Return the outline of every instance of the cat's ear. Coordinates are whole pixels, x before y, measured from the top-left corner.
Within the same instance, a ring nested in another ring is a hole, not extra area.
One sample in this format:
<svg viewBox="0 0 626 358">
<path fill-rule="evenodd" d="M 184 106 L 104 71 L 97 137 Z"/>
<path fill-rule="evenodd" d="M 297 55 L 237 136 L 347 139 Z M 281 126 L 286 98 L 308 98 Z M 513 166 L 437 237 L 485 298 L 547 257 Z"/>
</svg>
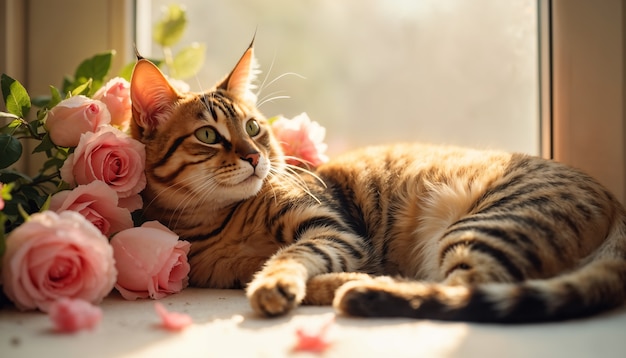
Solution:
<svg viewBox="0 0 626 358">
<path fill-rule="evenodd" d="M 240 98 L 248 101 L 252 103 L 256 103 L 256 95 L 252 91 L 255 87 L 252 83 L 256 78 L 256 76 L 259 72 L 257 62 L 254 56 L 254 38 L 245 52 L 229 75 L 217 86 L 218 89 L 222 89 Z"/>
<path fill-rule="evenodd" d="M 130 92 L 132 107 L 133 120 L 131 124 L 131 132 L 133 137 L 138 139 L 148 136 L 160 125 L 168 118 L 176 101 L 180 97 L 177 91 L 172 87 L 167 79 L 156 65 L 146 59 L 141 58 L 135 65 L 131 79 Z"/>
</svg>

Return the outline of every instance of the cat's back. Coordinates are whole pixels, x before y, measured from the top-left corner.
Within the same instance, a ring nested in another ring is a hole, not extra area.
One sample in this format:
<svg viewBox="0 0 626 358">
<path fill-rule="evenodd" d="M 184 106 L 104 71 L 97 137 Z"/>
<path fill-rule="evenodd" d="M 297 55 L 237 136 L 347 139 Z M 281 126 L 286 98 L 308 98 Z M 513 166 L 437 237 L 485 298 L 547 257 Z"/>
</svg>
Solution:
<svg viewBox="0 0 626 358">
<path fill-rule="evenodd" d="M 451 146 L 411 143 L 373 146 L 359 149 L 342 154 L 318 168 L 318 173 L 331 182 L 349 182 L 353 185 L 363 184 L 373 181 L 382 181 L 381 184 L 389 185 L 406 183 L 411 176 L 415 178 L 409 183 L 424 182 L 450 183 L 457 180 L 473 182 L 478 181 L 485 183 L 493 181 L 511 169 L 511 165 L 515 165 L 515 159 L 513 154 L 498 151 L 480 150 Z"/>
<path fill-rule="evenodd" d="M 376 242 L 378 252 L 387 256 L 385 272 L 432 279 L 431 274 L 435 272 L 436 258 L 424 245 L 434 242 L 427 239 L 441 237 L 452 224 L 470 215 L 488 211 L 499 217 L 510 217 L 511 223 L 530 217 L 550 225 L 573 227 L 582 234 L 595 230 L 605 231 L 613 216 L 620 211 L 618 203 L 600 184 L 580 171 L 556 162 L 529 155 L 422 144 L 398 144 L 389 146 L 375 146 L 347 153 L 320 167 L 318 173 L 345 212 L 354 222 L 363 224 L 364 229 L 361 233 Z M 420 256 L 422 264 L 404 263 L 408 251 Z M 573 222 L 593 222 L 594 224 L 581 229 Z M 509 219 L 499 219 L 498 227 L 506 227 Z M 589 241 L 589 248 L 596 244 Z"/>
</svg>

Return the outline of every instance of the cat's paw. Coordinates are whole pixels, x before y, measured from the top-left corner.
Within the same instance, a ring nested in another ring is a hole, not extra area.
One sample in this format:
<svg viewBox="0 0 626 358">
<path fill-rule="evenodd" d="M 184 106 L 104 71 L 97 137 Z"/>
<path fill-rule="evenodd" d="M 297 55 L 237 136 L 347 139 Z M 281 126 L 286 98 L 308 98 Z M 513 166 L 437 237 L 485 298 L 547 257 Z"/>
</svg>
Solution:
<svg viewBox="0 0 626 358">
<path fill-rule="evenodd" d="M 286 314 L 301 303 L 305 295 L 306 285 L 304 281 L 298 278 L 290 276 L 280 276 L 261 276 L 254 279 L 247 288 L 246 292 L 250 303 L 255 312 L 265 316 L 272 317 Z"/>
<path fill-rule="evenodd" d="M 372 317 L 381 317 L 410 316 L 412 312 L 416 307 L 411 307 L 419 301 L 418 297 L 413 297 L 413 301 L 400 292 L 396 291 L 392 280 L 385 278 L 373 280 L 349 282 L 341 286 L 336 292 L 333 304 L 336 311 L 341 314 L 353 316 Z"/>
</svg>

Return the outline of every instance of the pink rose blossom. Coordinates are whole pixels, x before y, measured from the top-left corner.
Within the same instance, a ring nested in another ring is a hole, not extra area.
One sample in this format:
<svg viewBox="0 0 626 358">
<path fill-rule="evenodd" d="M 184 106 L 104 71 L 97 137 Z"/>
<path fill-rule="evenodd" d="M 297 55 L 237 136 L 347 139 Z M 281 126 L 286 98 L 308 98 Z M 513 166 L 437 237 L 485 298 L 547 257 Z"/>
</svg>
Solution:
<svg viewBox="0 0 626 358">
<path fill-rule="evenodd" d="M 102 181 L 95 181 L 85 185 L 80 185 L 72 190 L 67 190 L 59 192 L 52 196 L 50 204 L 50 210 L 57 212 L 69 210 L 78 212 L 93 224 L 107 237 L 119 231 L 133 227 L 133 223 L 131 215 L 128 209 L 118 207 L 118 200 L 117 193 Z"/>
<path fill-rule="evenodd" d="M 117 274 L 113 257 L 113 251 L 106 238 L 99 230 L 80 214 L 72 211 L 57 213 L 49 211 L 32 215 L 30 219 L 12 231 L 6 238 L 6 250 L 3 257 L 2 278 L 5 294 L 21 310 L 37 309 L 47 312 L 52 302 L 64 297 L 69 298 L 78 298 L 94 303 L 99 303 L 113 288 Z"/>
<path fill-rule="evenodd" d="M 287 157 L 286 161 L 288 164 L 297 165 L 305 164 L 316 166 L 328 161 L 328 157 L 324 154 L 328 146 L 324 143 L 325 132 L 325 128 L 318 123 L 310 120 L 305 112 L 291 119 L 280 117 L 272 123 L 272 130 L 279 143 L 281 143 L 284 153 Z"/>
<path fill-rule="evenodd" d="M 80 299 L 61 298 L 50 305 L 48 314 L 53 323 L 56 331 L 64 333 L 71 333 L 86 329 L 92 330 L 99 324 L 102 318 L 102 310 L 98 307 L 84 300 Z"/>
<path fill-rule="evenodd" d="M 155 302 L 155 309 L 161 320 L 161 326 L 166 329 L 172 331 L 179 331 L 193 323 L 192 319 L 189 315 L 182 313 L 174 312 L 170 312 L 159 302 Z"/>
<path fill-rule="evenodd" d="M 132 114 L 131 100 L 130 95 L 130 83 L 122 77 L 115 77 L 109 81 L 94 94 L 93 99 L 99 100 L 105 104 L 111 116 L 111 124 L 116 126 L 124 132 L 128 129 Z"/>
<path fill-rule="evenodd" d="M 125 299 L 132 300 L 139 298 L 147 298 L 158 299 L 180 291 L 187 286 L 190 267 L 187 260 L 187 255 L 190 248 L 190 243 L 183 240 L 178 240 L 178 236 L 161 224 L 155 221 L 145 223 L 141 226 L 122 231 L 114 236 L 111 241 L 117 268 L 119 275 L 115 286 Z"/>
<path fill-rule="evenodd" d="M 133 139 L 116 128 L 110 126 L 100 127 L 96 133 L 89 132 L 81 135 L 80 141 L 74 152 L 66 160 L 60 171 L 62 179 L 72 186 L 87 184 L 99 180 L 103 182 L 116 191 L 120 200 L 119 205 L 133 211 L 141 208 L 142 202 L 139 193 L 144 189 L 146 182 L 144 171 L 145 161 L 145 149 L 143 144 Z"/>
<path fill-rule="evenodd" d="M 111 116 L 105 104 L 100 101 L 89 98 L 85 96 L 79 95 L 64 100 L 59 103 L 48 112 L 45 122 L 45 127 L 49 133 L 51 139 L 54 144 L 65 147 L 74 147 L 78 145 L 81 134 L 88 132 L 95 132 L 100 126 L 109 124 L 111 120 Z"/>
</svg>

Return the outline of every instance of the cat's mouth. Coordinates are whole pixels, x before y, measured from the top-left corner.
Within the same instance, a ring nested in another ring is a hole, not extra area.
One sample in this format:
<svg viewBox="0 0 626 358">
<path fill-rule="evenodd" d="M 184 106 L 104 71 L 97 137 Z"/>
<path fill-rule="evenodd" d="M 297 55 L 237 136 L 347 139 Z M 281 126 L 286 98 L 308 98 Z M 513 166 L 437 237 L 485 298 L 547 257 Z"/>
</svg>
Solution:
<svg viewBox="0 0 626 358">
<path fill-rule="evenodd" d="M 263 179 L 257 174 L 253 173 L 248 176 L 236 182 L 231 182 L 226 185 L 232 188 L 240 188 L 242 189 L 247 188 L 251 186 L 254 187 L 261 184 Z"/>
</svg>

